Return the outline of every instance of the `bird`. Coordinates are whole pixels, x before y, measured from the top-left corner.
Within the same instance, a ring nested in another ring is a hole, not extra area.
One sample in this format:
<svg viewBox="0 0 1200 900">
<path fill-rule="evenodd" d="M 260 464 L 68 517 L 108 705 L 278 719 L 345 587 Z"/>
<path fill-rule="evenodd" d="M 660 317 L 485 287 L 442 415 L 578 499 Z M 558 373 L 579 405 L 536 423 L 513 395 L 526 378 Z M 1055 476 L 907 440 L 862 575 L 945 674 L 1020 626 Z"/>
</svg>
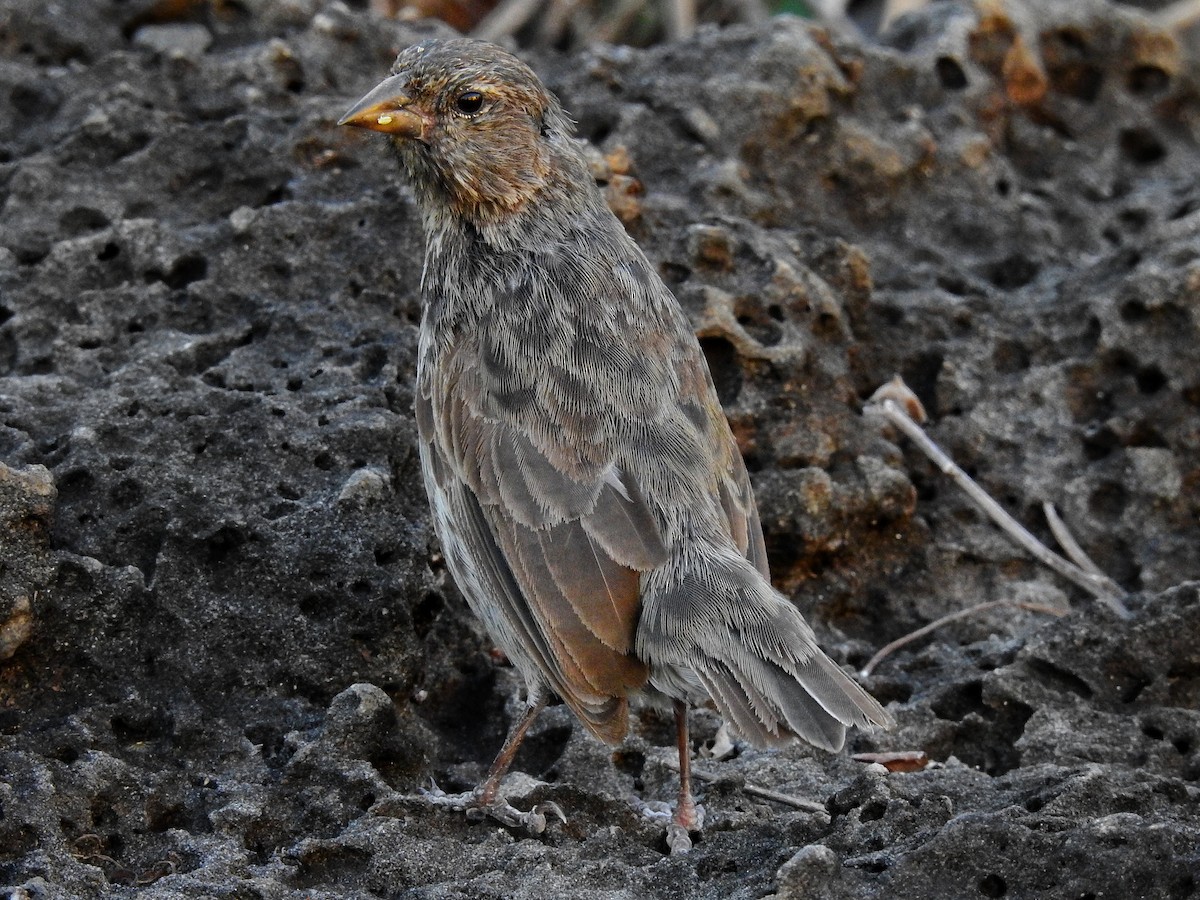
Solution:
<svg viewBox="0 0 1200 900">
<path fill-rule="evenodd" d="M 681 788 L 666 836 L 672 852 L 687 852 L 703 815 L 691 794 L 689 705 L 711 702 L 738 735 L 756 747 L 782 746 L 799 739 L 833 752 L 841 750 L 848 726 L 891 728 L 894 718 L 822 651 L 801 612 L 772 586 L 761 524 L 747 469 L 723 411 L 703 352 L 680 304 L 604 201 L 564 108 L 528 65 L 494 43 L 458 38 L 424 40 L 401 51 L 387 77 L 352 106 L 338 122 L 388 135 L 420 215 L 426 240 L 414 404 L 422 473 L 446 566 L 471 609 L 525 682 L 527 701 L 487 774 L 473 792 L 452 799 L 459 809 L 536 831 L 545 826 L 545 807 L 519 813 L 500 796 L 499 787 L 526 732 L 550 699 L 557 695 L 596 739 L 618 745 L 627 734 L 631 701 L 641 698 L 671 705 L 675 717 Z"/>
</svg>

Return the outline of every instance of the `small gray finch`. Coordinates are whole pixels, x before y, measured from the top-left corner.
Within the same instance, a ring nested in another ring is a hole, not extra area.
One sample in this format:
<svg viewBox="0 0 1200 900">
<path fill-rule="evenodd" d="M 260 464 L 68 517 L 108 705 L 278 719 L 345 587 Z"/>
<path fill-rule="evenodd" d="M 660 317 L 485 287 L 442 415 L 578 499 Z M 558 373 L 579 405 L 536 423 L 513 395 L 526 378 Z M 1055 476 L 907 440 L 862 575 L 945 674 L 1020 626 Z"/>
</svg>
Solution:
<svg viewBox="0 0 1200 900">
<path fill-rule="evenodd" d="M 627 734 L 629 698 L 641 692 L 674 701 L 681 772 L 680 797 L 667 836 L 673 850 L 685 850 L 699 822 L 690 787 L 686 704 L 711 700 L 740 736 L 756 746 L 784 745 L 798 737 L 833 752 L 841 749 L 848 725 L 891 727 L 891 716 L 821 651 L 800 612 L 771 586 L 761 528 L 747 472 L 722 410 L 701 349 L 676 299 L 606 205 L 572 136 L 572 123 L 529 67 L 495 45 L 465 39 L 424 41 L 401 52 L 387 78 L 348 111 L 340 122 L 390 134 L 419 205 L 427 240 L 416 398 L 422 469 L 436 527 L 450 571 L 471 606 L 528 685 L 528 704 L 479 788 L 456 802 L 508 823 L 544 828 L 542 810 L 519 814 L 499 796 L 499 785 L 526 731 L 551 694 L 558 694 L 593 735 L 615 745 Z"/>
</svg>

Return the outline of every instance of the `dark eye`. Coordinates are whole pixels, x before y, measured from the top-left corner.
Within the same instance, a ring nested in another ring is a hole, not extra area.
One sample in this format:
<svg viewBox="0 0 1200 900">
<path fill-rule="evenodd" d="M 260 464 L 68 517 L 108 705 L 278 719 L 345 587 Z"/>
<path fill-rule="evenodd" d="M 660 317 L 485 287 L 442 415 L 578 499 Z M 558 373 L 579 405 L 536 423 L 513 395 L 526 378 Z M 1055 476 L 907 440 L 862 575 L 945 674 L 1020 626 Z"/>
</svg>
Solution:
<svg viewBox="0 0 1200 900">
<path fill-rule="evenodd" d="M 481 110 L 483 103 L 483 95 L 477 91 L 468 91 L 461 94 L 456 101 L 456 107 L 459 112 L 466 115 L 473 115 L 477 113 Z"/>
</svg>

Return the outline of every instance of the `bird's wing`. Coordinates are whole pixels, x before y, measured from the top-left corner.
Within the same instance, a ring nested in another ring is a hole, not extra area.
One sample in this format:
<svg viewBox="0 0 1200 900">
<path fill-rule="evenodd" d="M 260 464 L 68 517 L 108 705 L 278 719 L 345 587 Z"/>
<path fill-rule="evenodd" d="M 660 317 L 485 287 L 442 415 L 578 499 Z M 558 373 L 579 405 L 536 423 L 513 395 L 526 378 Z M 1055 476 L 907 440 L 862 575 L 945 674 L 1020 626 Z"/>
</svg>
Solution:
<svg viewBox="0 0 1200 900">
<path fill-rule="evenodd" d="M 721 505 L 729 525 L 730 533 L 736 547 L 769 582 L 770 575 L 761 523 L 748 473 L 732 433 L 729 433 L 731 452 L 728 468 L 719 481 L 719 489 Z"/>
<path fill-rule="evenodd" d="M 710 463 L 714 471 L 718 496 L 730 536 L 739 552 L 748 559 L 769 582 L 770 576 L 763 533 L 750 479 L 741 453 L 726 417 L 719 403 L 711 375 L 698 345 L 692 353 L 683 354 L 679 368 L 680 380 L 678 401 L 690 420 L 704 423 L 703 428 L 707 435 L 705 446 L 713 447 L 714 453 Z"/>
<path fill-rule="evenodd" d="M 545 675 L 551 686 L 599 738 L 618 742 L 626 730 L 626 697 L 645 683 L 648 669 L 632 653 L 640 606 L 640 573 L 662 564 L 667 556 L 658 528 L 637 485 L 611 465 L 590 478 L 569 473 L 517 426 L 482 412 L 475 384 L 478 362 L 465 342 L 440 369 L 451 376 L 438 390 L 430 380 L 419 387 L 417 399 L 418 423 L 439 491 L 447 498 L 448 514 L 473 568 L 476 583 L 461 586 L 487 595 L 478 599 L 498 605 L 516 654 L 524 654 Z M 434 392 L 441 415 L 434 415 Z"/>
</svg>

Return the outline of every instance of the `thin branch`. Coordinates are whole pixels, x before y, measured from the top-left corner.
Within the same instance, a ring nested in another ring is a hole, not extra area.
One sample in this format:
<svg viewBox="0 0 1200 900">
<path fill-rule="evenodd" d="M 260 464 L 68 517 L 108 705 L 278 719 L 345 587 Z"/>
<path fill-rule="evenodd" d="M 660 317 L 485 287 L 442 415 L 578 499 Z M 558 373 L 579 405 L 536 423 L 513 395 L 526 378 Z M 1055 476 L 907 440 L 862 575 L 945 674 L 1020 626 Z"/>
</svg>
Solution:
<svg viewBox="0 0 1200 900">
<path fill-rule="evenodd" d="M 490 13 L 481 20 L 471 32 L 471 36 L 481 40 L 496 41 L 512 35 L 531 19 L 540 7 L 542 0 L 503 0 Z"/>
<path fill-rule="evenodd" d="M 668 40 L 673 41 L 685 40 L 694 34 L 696 27 L 696 13 L 695 0 L 665 0 L 665 23 Z"/>
<path fill-rule="evenodd" d="M 1200 21 L 1200 0 L 1176 0 L 1178 1 L 1155 12 L 1150 14 L 1152 20 L 1161 27 L 1179 31 L 1189 28 Z"/>
<path fill-rule="evenodd" d="M 1105 574 L 1086 553 L 1071 534 L 1052 503 L 1043 502 L 1043 511 L 1050 529 L 1060 546 L 1070 559 L 1083 570 L 1101 578 L 1108 578 Z"/>
<path fill-rule="evenodd" d="M 919 628 L 889 643 L 876 652 L 860 671 L 860 677 L 867 678 L 883 660 L 898 649 L 927 635 L 949 623 L 998 607 L 1012 607 L 1062 617 L 1065 611 L 1047 605 L 1008 600 L 997 600 L 980 603 L 968 608 L 953 612 L 934 620 Z"/>
<path fill-rule="evenodd" d="M 571 19 L 576 10 L 578 4 L 577 0 L 550 0 L 540 19 L 538 30 L 538 44 L 543 47 L 552 46 L 557 46 L 562 38 L 568 31 L 571 25 Z"/>
<path fill-rule="evenodd" d="M 817 802 L 788 795 L 749 783 L 743 783 L 742 788 L 744 793 L 804 811 L 811 812 L 827 812 L 825 805 Z M 693 777 L 706 783 L 713 783 L 718 781 L 718 777 L 710 773 L 693 769 L 691 773 Z"/>
<path fill-rule="evenodd" d="M 743 782 L 740 789 L 746 794 L 808 812 L 827 812 L 825 805 L 817 802 L 791 796 L 749 783 Z M 698 770 L 693 767 L 690 772 L 692 777 L 707 784 L 715 783 L 720 780 L 718 776 L 702 770 Z M 659 760 L 673 771 L 678 771 L 678 761 L 673 758 Z"/>
<path fill-rule="evenodd" d="M 1010 515 L 938 447 L 913 420 L 904 408 L 913 406 L 915 398 L 900 379 L 895 379 L 875 392 L 864 409 L 866 413 L 878 414 L 897 427 L 908 437 L 998 525 L 1016 543 L 1045 565 L 1089 592 L 1123 618 L 1129 618 L 1128 611 L 1119 599 L 1126 593 L 1107 576 L 1087 571 L 1050 550 Z"/>
</svg>

